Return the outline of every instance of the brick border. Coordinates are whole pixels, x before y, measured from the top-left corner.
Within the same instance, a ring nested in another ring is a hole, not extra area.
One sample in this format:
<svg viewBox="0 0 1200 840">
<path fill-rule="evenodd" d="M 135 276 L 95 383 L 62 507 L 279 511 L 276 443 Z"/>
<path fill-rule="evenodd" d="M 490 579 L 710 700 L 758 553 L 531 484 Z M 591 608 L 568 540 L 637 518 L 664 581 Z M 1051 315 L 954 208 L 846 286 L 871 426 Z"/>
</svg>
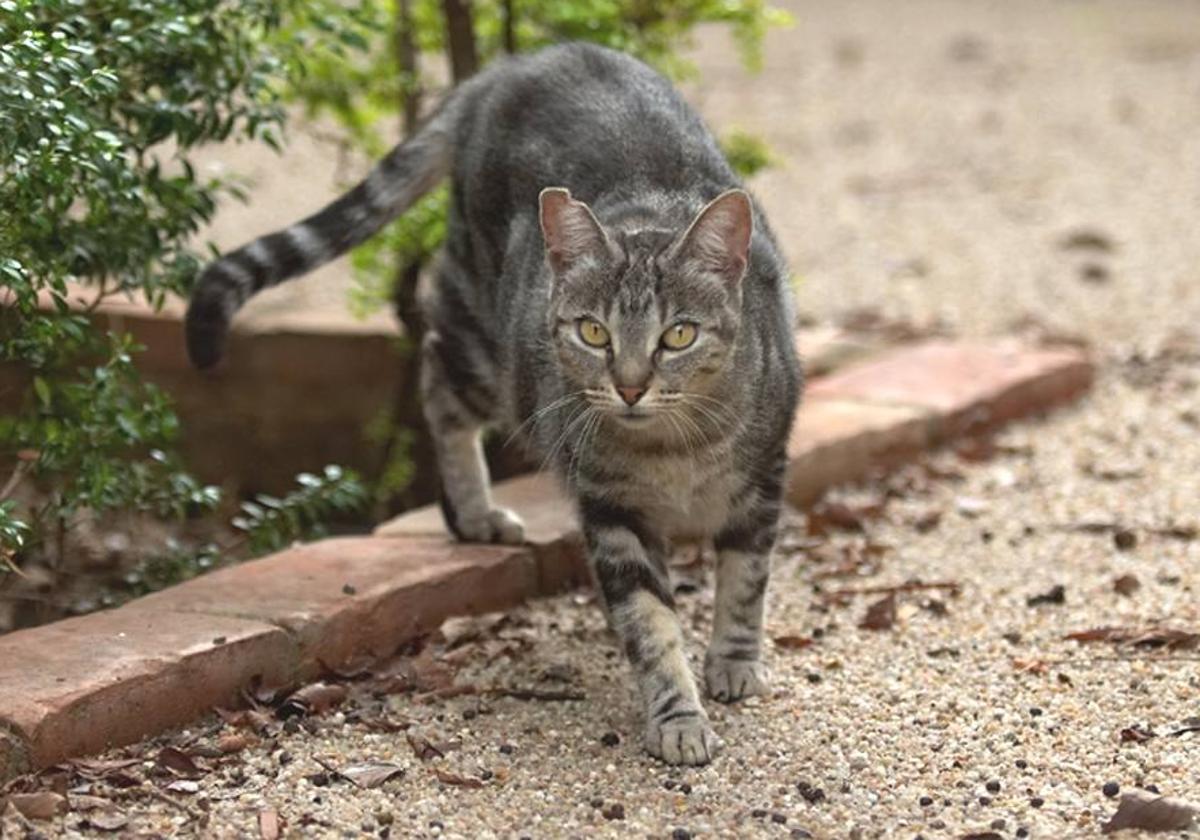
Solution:
<svg viewBox="0 0 1200 840">
<path fill-rule="evenodd" d="M 382 657 L 452 615 L 503 609 L 532 597 L 563 591 L 587 580 L 572 506 L 548 476 L 526 476 L 496 486 L 494 496 L 525 515 L 530 544 L 520 547 L 460 545 L 447 541 L 438 510 L 424 507 L 379 526 L 372 536 L 323 540 L 210 574 L 112 610 L 0 636 L 0 781 L 72 757 L 131 742 L 196 718 L 215 705 L 235 703 L 241 688 L 256 677 L 272 685 L 301 681 L 359 655 Z M 1095 370 L 1086 356 L 1075 349 L 1024 349 L 1013 343 L 960 343 L 937 341 L 892 351 L 813 382 L 790 439 L 789 500 L 806 507 L 829 488 L 896 465 L 953 438 L 1042 412 L 1080 397 L 1091 385 Z"/>
</svg>

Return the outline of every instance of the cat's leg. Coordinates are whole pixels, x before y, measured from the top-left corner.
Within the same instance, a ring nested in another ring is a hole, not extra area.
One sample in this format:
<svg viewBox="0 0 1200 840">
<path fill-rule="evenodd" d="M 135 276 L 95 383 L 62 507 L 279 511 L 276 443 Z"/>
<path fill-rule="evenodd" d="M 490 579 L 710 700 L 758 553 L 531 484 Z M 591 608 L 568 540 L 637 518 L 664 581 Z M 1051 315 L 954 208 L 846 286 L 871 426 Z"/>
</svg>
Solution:
<svg viewBox="0 0 1200 840">
<path fill-rule="evenodd" d="M 447 527 L 459 538 L 467 541 L 518 544 L 524 540 L 523 524 L 516 514 L 507 509 L 493 505 L 490 494 L 488 469 L 482 446 L 482 432 L 487 422 L 490 402 L 459 369 L 464 365 L 464 347 L 452 348 L 436 330 L 430 330 L 424 338 L 421 376 L 423 407 L 429 430 L 434 442 L 441 481 L 441 504 Z"/>
<path fill-rule="evenodd" d="M 769 478 L 759 485 L 751 503 L 733 524 L 727 526 L 714 540 L 717 556 L 716 594 L 713 633 L 705 659 L 705 679 L 708 695 L 721 702 L 732 702 L 748 696 L 766 694 L 769 690 L 769 672 L 762 660 L 765 597 L 770 571 L 770 559 L 776 536 L 781 506 L 781 484 L 785 465 L 781 460 Z"/>
<path fill-rule="evenodd" d="M 590 562 L 612 624 L 628 656 L 646 712 L 645 747 L 652 754 L 671 764 L 699 765 L 708 763 L 721 747 L 702 706 L 696 682 L 687 661 L 683 633 L 674 611 L 674 601 L 665 564 L 666 544 L 644 530 L 636 514 L 605 501 L 584 498 L 580 504 Z"/>
</svg>

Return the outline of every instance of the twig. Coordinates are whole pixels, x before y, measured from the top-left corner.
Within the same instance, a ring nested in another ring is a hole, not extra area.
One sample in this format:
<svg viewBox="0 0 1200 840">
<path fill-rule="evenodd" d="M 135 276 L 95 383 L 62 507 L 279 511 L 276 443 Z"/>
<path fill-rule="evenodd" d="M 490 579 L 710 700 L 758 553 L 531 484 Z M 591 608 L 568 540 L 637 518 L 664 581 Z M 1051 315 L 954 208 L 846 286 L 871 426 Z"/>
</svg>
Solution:
<svg viewBox="0 0 1200 840">
<path fill-rule="evenodd" d="M 28 468 L 29 461 L 19 460 L 12 473 L 2 489 L 0 489 L 0 501 L 3 501 L 11 495 L 19 484 Z"/>
<path fill-rule="evenodd" d="M 854 589 L 840 589 L 825 594 L 826 599 L 832 599 L 857 595 L 888 594 L 929 590 L 944 590 L 956 593 L 961 590 L 961 584 L 947 581 L 926 583 L 916 581 L 897 585 L 866 587 Z"/>
</svg>

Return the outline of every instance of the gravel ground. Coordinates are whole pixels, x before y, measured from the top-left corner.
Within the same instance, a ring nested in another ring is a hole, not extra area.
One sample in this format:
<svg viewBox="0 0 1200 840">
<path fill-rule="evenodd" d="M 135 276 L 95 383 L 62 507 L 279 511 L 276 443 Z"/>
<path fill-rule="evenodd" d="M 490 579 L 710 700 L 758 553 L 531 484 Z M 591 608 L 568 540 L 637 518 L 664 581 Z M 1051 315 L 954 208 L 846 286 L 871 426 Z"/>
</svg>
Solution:
<svg viewBox="0 0 1200 840">
<path fill-rule="evenodd" d="M 728 750 L 707 769 L 668 769 L 640 753 L 640 725 L 625 667 L 595 605 L 579 594 L 534 604 L 447 653 L 456 685 L 579 692 L 583 700 L 550 701 L 475 694 L 420 701 L 411 693 L 368 694 L 360 686 L 340 708 L 270 730 L 238 755 L 196 761 L 211 771 L 158 799 L 96 781 L 87 792 L 120 798 L 129 831 L 228 837 L 270 835 L 268 810 L 285 820 L 287 836 L 563 837 L 568 836 L 960 837 L 972 833 L 1049 838 L 1094 837 L 1117 804 L 1107 793 L 1151 786 L 1171 795 L 1200 801 L 1200 733 L 1181 731 L 1200 723 L 1200 657 L 1195 648 L 1069 641 L 1065 634 L 1106 626 L 1200 629 L 1197 499 L 1200 495 L 1200 405 L 1194 333 L 1200 241 L 1193 228 L 1200 187 L 1200 5 L 1152 0 L 1015 0 L 980 2 L 855 0 L 836 4 L 796 4 L 797 28 L 771 36 L 764 72 L 750 94 L 721 37 L 705 38 L 698 51 L 706 85 L 693 93 L 713 122 L 761 131 L 787 163 L 756 183 L 801 275 L 803 308 L 821 319 L 881 317 L 944 325 L 957 333 L 1070 334 L 1090 342 L 1104 369 L 1094 395 L 1081 407 L 934 458 L 885 482 L 839 495 L 839 514 L 792 522 L 770 593 L 772 646 L 775 696 L 729 708 L 709 706 Z M 956 589 L 901 592 L 892 626 L 875 631 L 858 626 L 879 594 L 836 597 L 834 591 L 916 581 L 955 583 Z M 151 758 L 165 741 L 204 753 L 237 728 L 215 721 L 118 754 Z M 367 761 L 394 762 L 404 773 L 364 791 L 328 771 Z M 686 623 L 702 638 L 711 622 L 711 590 L 681 595 Z M 408 735 L 448 747 L 444 756 L 421 761 Z M 41 832 L 76 834 L 87 814 L 76 811 Z M 478 789 L 437 779 L 436 770 L 479 781 Z M 833 519 L 860 529 L 810 536 Z M 149 760 L 123 771 L 136 778 L 156 775 Z M 421 667 L 419 678 L 443 685 L 431 668 Z M 408 731 L 380 732 L 382 718 Z"/>
</svg>

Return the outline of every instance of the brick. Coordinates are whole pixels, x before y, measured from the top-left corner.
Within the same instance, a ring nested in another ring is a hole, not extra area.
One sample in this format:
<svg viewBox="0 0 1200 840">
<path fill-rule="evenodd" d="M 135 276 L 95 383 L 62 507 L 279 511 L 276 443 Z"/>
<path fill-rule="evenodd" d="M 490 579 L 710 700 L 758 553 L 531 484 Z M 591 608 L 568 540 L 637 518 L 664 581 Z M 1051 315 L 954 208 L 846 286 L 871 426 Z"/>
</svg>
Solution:
<svg viewBox="0 0 1200 840">
<path fill-rule="evenodd" d="M 788 447 L 789 465 L 787 484 L 787 499 L 794 505 L 807 508 L 832 486 L 857 480 L 912 458 L 930 445 L 930 424 L 934 417 L 933 412 L 908 406 L 882 405 L 815 396 L 802 403 L 794 425 Z"/>
<path fill-rule="evenodd" d="M 449 615 L 497 610 L 514 606 L 537 592 L 536 567 L 530 551 L 522 548 L 457 544 L 438 537 L 356 537 L 324 540 L 223 569 L 138 600 L 132 608 L 143 611 L 178 612 L 245 619 L 272 624 L 289 632 L 299 647 L 301 677 L 315 676 L 323 663 L 334 666 L 360 655 L 385 658 L 415 636 L 436 628 Z"/>
<path fill-rule="evenodd" d="M 101 751 L 192 720 L 216 705 L 235 703 L 241 688 L 257 676 L 272 684 L 290 680 L 296 659 L 296 648 L 285 632 L 260 622 L 212 616 L 155 612 L 125 607 L 0 636 L 0 729 L 19 734 L 28 746 L 28 764 L 37 769 L 77 755 Z"/>
<path fill-rule="evenodd" d="M 526 528 L 526 539 L 538 563 L 538 577 L 537 594 L 545 595 L 568 590 L 587 582 L 589 578 L 583 553 L 574 503 L 555 477 L 548 473 L 535 473 L 495 484 L 492 489 L 493 502 L 512 509 L 523 517 Z M 375 532 L 377 536 L 448 536 L 440 509 L 436 506 L 429 506 L 408 512 L 379 526 Z"/>
<path fill-rule="evenodd" d="M 1075 398 L 1088 389 L 1094 376 L 1094 366 L 1079 349 L 1028 349 L 1013 341 L 986 343 L 935 341 L 908 348 L 900 349 L 815 382 L 807 393 L 811 399 L 828 398 L 927 409 L 938 414 L 933 430 L 935 444 L 963 433 L 992 427 L 1023 416 L 1041 412 Z"/>
</svg>

